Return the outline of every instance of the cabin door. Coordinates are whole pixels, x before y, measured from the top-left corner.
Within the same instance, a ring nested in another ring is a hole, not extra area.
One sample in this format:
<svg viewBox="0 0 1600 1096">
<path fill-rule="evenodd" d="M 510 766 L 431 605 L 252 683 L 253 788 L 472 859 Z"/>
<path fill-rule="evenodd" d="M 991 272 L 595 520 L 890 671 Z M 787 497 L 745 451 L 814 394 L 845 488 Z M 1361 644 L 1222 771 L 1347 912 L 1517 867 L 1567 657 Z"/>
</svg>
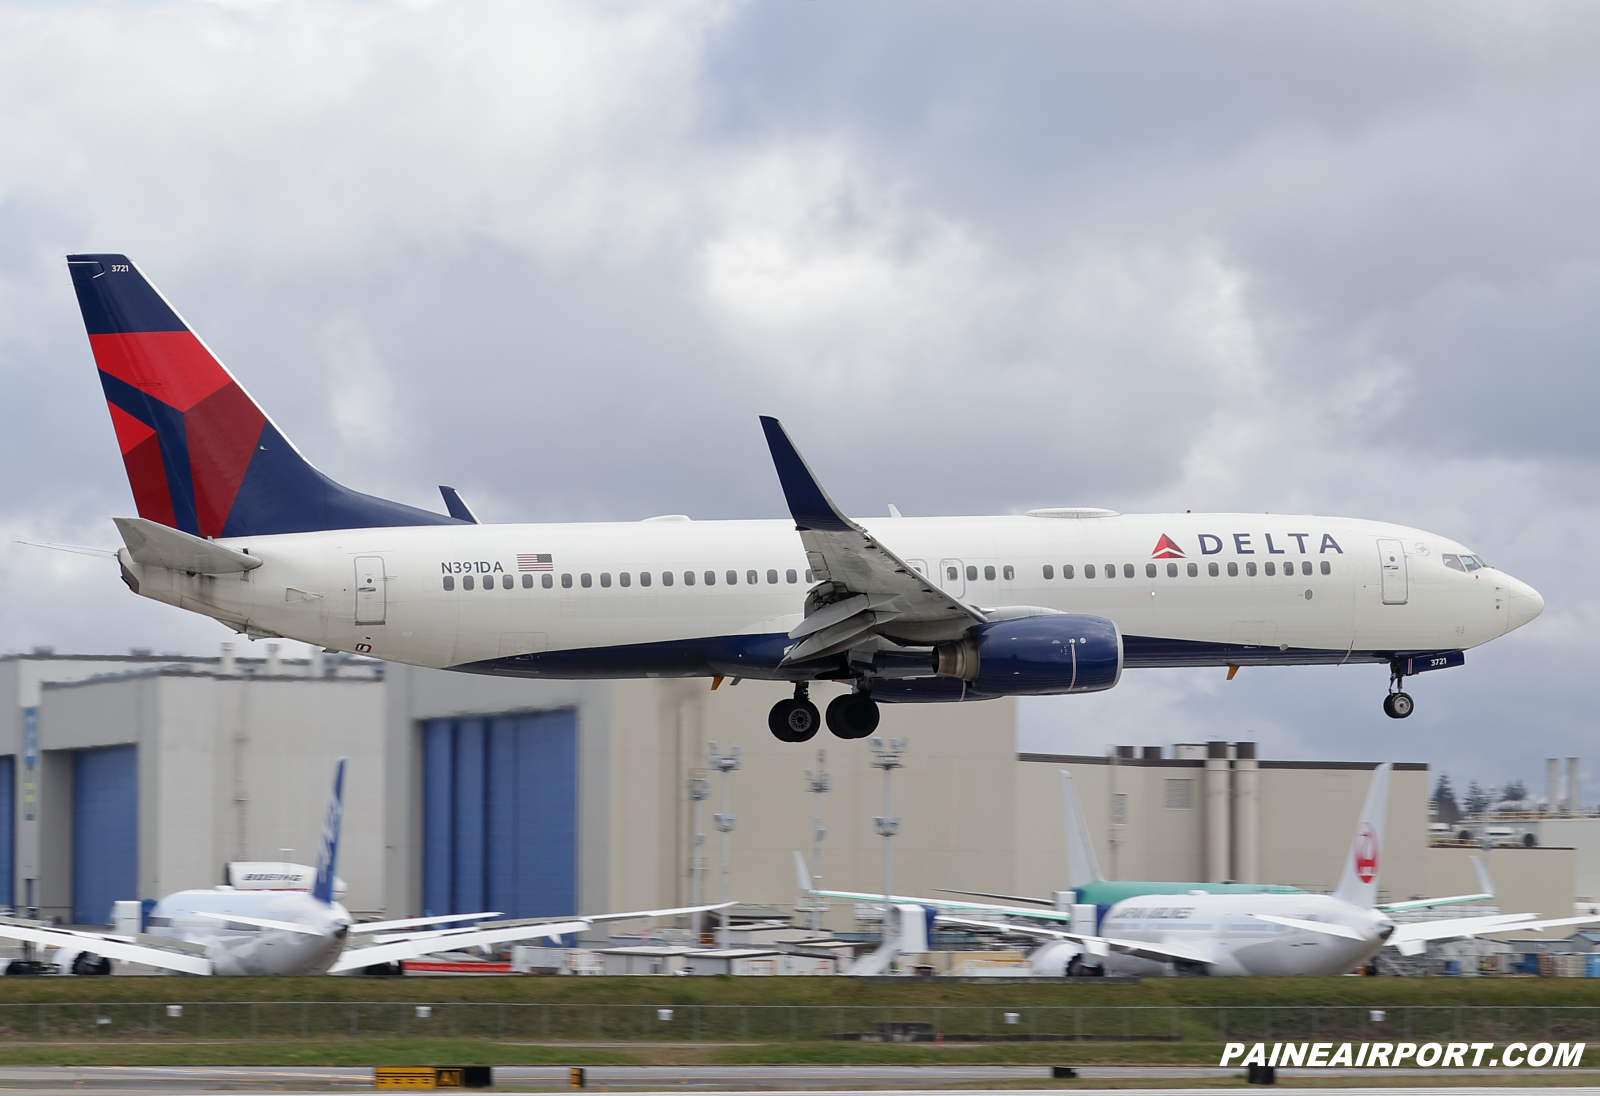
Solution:
<svg viewBox="0 0 1600 1096">
<path fill-rule="evenodd" d="M 1402 605 L 1408 601 L 1408 582 L 1405 556 L 1402 543 L 1396 539 L 1380 538 L 1377 542 L 1380 558 L 1381 590 L 1383 604 Z"/>
<path fill-rule="evenodd" d="M 383 558 L 378 556 L 362 556 L 355 559 L 355 578 L 356 604 L 354 620 L 356 624 L 384 624 L 386 617 L 385 567 Z"/>
</svg>

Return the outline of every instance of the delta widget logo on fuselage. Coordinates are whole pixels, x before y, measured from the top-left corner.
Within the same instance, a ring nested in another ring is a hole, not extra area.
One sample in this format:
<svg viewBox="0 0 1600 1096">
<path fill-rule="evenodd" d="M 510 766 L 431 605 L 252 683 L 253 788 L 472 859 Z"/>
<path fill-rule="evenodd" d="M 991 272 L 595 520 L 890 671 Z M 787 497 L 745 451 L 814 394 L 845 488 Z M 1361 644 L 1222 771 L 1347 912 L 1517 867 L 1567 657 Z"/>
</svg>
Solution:
<svg viewBox="0 0 1600 1096">
<path fill-rule="evenodd" d="M 1279 535 L 1295 542 L 1297 555 L 1325 554 L 1330 551 L 1342 555 L 1343 550 L 1331 534 L 1322 533 L 1314 554 L 1305 543 L 1317 534 L 1289 532 Z M 1151 559 L 1176 559 L 1187 558 L 1186 551 L 1171 537 L 1163 532 L 1152 552 Z M 1222 535 L 1201 532 L 1197 537 L 1200 556 L 1207 556 L 1221 554 L 1227 541 Z M 1257 533 L 1229 533 L 1227 539 L 1231 539 L 1234 553 L 1240 555 L 1258 555 L 1257 543 L 1253 539 Z M 1289 546 L 1279 548 L 1272 533 L 1260 533 L 1263 540 L 1261 555 L 1289 555 Z"/>
</svg>

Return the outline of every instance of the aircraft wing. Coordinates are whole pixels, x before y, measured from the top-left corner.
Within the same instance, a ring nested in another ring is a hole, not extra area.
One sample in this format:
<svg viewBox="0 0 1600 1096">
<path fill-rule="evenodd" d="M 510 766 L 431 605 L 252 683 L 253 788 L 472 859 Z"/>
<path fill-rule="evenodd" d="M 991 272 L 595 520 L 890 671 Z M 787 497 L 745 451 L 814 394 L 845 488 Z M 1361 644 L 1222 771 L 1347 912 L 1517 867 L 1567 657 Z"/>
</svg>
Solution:
<svg viewBox="0 0 1600 1096">
<path fill-rule="evenodd" d="M 1083 940 L 1084 935 L 1042 926 L 980 920 L 939 913 L 936 917 L 937 923 L 986 930 L 1000 930 L 1045 938 Z"/>
<path fill-rule="evenodd" d="M 1091 955 L 1105 956 L 1113 952 L 1123 955 L 1130 955 L 1137 959 L 1149 959 L 1159 963 L 1211 963 L 1214 957 L 1196 948 L 1164 940 L 1158 944 L 1143 940 L 1126 940 L 1113 936 L 1094 936 L 1081 932 L 1065 932 L 1060 929 L 1050 929 L 1040 925 L 1019 925 L 1006 921 L 974 921 L 969 918 L 940 916 L 939 920 L 948 925 L 963 925 L 971 928 L 1004 929 L 1008 932 L 1019 932 L 1029 936 L 1041 936 L 1059 940 L 1071 940 L 1083 945 L 1083 949 Z"/>
<path fill-rule="evenodd" d="M 1422 899 L 1381 905 L 1377 907 L 1381 912 L 1389 913 L 1454 904 L 1488 901 L 1497 897 L 1491 893 L 1476 894 L 1427 899 Z"/>
<path fill-rule="evenodd" d="M 949 888 L 932 888 L 939 893 L 965 895 L 974 897 L 991 898 L 1006 902 L 1036 904 L 1048 908 L 1054 909 L 1054 901 L 1029 897 L 971 891 Z"/>
<path fill-rule="evenodd" d="M 1478 877 L 1482 893 L 1433 899 L 1423 899 L 1379 905 L 1378 909 L 1387 913 L 1452 904 L 1467 903 L 1492 900 L 1496 897 L 1493 884 L 1483 863 L 1477 856 L 1470 856 L 1471 860 Z"/>
<path fill-rule="evenodd" d="M 1310 931 L 1360 941 L 1370 939 L 1358 931 L 1347 926 L 1288 917 L 1256 913 L 1251 915 L 1257 919 L 1305 931 Z"/>
<path fill-rule="evenodd" d="M 116 937 L 73 930 L 27 927 L 0 922 L 0 937 L 53 948 L 64 948 L 91 952 L 106 958 L 143 964 L 195 975 L 212 975 L 212 961 L 201 954 L 134 942 L 125 937 Z"/>
<path fill-rule="evenodd" d="M 761 420 L 775 467 L 812 570 L 819 584 L 807 599 L 807 616 L 789 635 L 800 642 L 785 655 L 784 663 L 801 662 L 846 650 L 873 635 L 882 634 L 918 643 L 956 639 L 974 624 L 988 619 L 975 609 L 956 600 L 889 550 L 867 531 L 842 514 L 815 477 L 777 419 L 763 415 Z"/>
<path fill-rule="evenodd" d="M 1547 926 L 1558 922 L 1536 922 L 1537 914 L 1521 913 L 1417 922 L 1398 925 L 1385 943 L 1395 946 L 1403 955 L 1419 955 L 1430 941 L 1467 938 L 1503 931 Z M 1599 918 L 1564 919 L 1564 923 L 1575 923 Z"/>
<path fill-rule="evenodd" d="M 324 936 L 322 931 L 307 925 L 291 922 L 247 916 L 206 912 L 199 912 L 198 916 L 224 923 L 233 923 L 312 936 Z"/>
<path fill-rule="evenodd" d="M 1548 928 L 1563 927 L 1600 922 L 1600 917 L 1594 916 L 1575 916 L 1564 918 L 1528 921 L 1516 923 L 1508 926 L 1508 931 L 1542 931 Z"/>
<path fill-rule="evenodd" d="M 329 974 L 385 963 L 401 962 L 431 954 L 509 941 L 544 937 L 553 938 L 588 928 L 590 924 L 587 920 L 572 920 L 561 922 L 544 922 L 537 925 L 507 923 L 492 929 L 465 928 L 422 934 L 398 941 L 379 943 L 364 947 L 347 947 L 329 970 Z"/>
<path fill-rule="evenodd" d="M 1049 909 L 1027 908 L 940 899 L 903 896 L 889 896 L 890 904 L 918 904 L 932 908 L 956 911 L 979 911 L 1060 922 L 1071 922 L 1071 914 Z M 886 897 L 882 894 L 825 890 L 809 890 L 808 893 L 823 897 L 836 898 L 883 905 Z"/>
<path fill-rule="evenodd" d="M 363 922 L 354 923 L 348 928 L 351 935 L 393 932 L 399 930 L 430 925 L 447 924 L 454 922 L 484 921 L 501 915 L 497 912 L 482 912 L 470 914 L 460 914 L 432 917 L 423 917 L 383 921 Z"/>
<path fill-rule="evenodd" d="M 554 938 L 584 930 L 595 924 L 625 920 L 650 919 L 723 909 L 734 904 L 730 902 L 692 907 L 581 916 L 564 920 L 511 921 L 390 936 L 369 946 L 348 946 L 327 973 L 333 974 L 383 963 L 399 962 L 441 952 L 525 939 Z M 427 924 L 439 919 L 428 919 Z"/>
</svg>

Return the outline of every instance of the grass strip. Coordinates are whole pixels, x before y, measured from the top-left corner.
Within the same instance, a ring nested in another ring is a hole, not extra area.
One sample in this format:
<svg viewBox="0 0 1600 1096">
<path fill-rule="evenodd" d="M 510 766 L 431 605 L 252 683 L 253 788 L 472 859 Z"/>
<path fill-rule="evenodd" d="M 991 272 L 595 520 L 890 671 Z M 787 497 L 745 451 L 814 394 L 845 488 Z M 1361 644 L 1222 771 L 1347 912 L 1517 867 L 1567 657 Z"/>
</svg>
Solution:
<svg viewBox="0 0 1600 1096">
<path fill-rule="evenodd" d="M 927 982 L 867 983 L 847 978 L 626 977 L 585 978 L 516 976 L 412 977 L 398 978 L 326 977 L 306 978 L 41 977 L 0 979 L 0 1004 L 59 1003 L 105 1003 L 109 1004 L 285 1001 L 601 1005 L 656 1007 L 715 1005 L 925 1007 L 1146 1006 L 1258 1008 L 1355 1006 L 1399 1010 L 1409 1006 L 1596 1006 L 1594 984 L 1586 979 L 1514 977 L 1432 978 L 1153 978 L 1138 985 L 982 984 Z"/>
</svg>

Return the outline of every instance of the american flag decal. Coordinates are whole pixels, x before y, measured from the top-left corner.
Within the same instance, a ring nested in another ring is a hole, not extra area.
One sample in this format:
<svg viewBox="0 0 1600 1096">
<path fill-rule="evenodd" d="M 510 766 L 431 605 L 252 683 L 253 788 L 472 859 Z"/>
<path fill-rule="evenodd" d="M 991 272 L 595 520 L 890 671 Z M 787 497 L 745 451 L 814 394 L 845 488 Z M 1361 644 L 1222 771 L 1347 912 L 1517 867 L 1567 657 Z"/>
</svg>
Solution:
<svg viewBox="0 0 1600 1096">
<path fill-rule="evenodd" d="M 536 554 L 530 554 L 518 553 L 517 558 L 517 568 L 519 572 L 548 571 L 553 570 L 553 558 L 551 554 L 544 553 Z"/>
</svg>

